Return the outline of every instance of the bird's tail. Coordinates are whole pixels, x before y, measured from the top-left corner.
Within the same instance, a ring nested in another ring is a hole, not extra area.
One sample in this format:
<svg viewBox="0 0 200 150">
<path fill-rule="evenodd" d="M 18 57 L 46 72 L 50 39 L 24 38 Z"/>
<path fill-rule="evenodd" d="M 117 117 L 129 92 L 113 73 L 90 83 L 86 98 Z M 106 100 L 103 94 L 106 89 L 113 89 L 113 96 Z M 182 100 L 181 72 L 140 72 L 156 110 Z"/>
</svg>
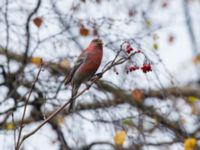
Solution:
<svg viewBox="0 0 200 150">
<path fill-rule="evenodd" d="M 75 100 L 73 98 L 69 101 L 71 101 L 70 104 L 68 111 L 69 112 L 73 112 L 71 111 L 75 108 L 74 107 Z"/>
<path fill-rule="evenodd" d="M 72 87 L 72 92 L 70 102 L 71 100 L 68 112 L 72 112 L 74 110 L 74 106 L 75 100 L 76 99 L 75 96 L 77 95 L 78 91 L 78 90 L 80 86 L 79 84 L 74 84 Z"/>
</svg>

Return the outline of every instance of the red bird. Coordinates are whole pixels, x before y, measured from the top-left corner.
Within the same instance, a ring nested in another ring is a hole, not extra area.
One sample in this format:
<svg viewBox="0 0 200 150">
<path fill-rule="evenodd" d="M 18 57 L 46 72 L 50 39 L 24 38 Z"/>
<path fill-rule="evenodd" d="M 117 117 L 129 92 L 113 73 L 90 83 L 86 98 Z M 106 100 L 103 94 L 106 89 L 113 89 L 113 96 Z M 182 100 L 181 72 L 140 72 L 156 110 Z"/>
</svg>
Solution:
<svg viewBox="0 0 200 150">
<path fill-rule="evenodd" d="M 74 67 L 71 70 L 68 76 L 66 76 L 65 83 L 66 86 L 69 83 L 71 83 L 72 87 L 72 99 L 70 104 L 69 111 L 73 108 L 74 103 L 74 99 L 73 98 L 77 93 L 79 88 L 82 83 L 89 80 L 95 73 L 99 67 L 101 63 L 103 52 L 103 43 L 101 39 L 93 39 L 89 45 L 80 55 L 75 63 Z"/>
</svg>

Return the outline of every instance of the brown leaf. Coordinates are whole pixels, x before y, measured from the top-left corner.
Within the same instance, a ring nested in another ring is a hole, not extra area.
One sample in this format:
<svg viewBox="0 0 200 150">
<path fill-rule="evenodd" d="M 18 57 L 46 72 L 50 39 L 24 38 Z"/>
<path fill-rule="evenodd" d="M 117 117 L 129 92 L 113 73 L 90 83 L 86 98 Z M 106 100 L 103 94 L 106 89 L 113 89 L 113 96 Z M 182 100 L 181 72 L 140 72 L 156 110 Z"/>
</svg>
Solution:
<svg viewBox="0 0 200 150">
<path fill-rule="evenodd" d="M 84 36 L 88 36 L 89 35 L 89 31 L 86 27 L 82 26 L 81 27 L 79 31 L 80 35 Z"/>
<path fill-rule="evenodd" d="M 193 63 L 196 64 L 200 63 L 200 54 L 198 55 L 193 58 Z"/>
<path fill-rule="evenodd" d="M 42 18 L 38 17 L 37 17 L 33 19 L 34 24 L 39 28 L 42 24 L 43 22 Z"/>
<path fill-rule="evenodd" d="M 136 89 L 132 91 L 132 97 L 134 101 L 138 103 L 139 102 L 141 102 L 143 95 L 143 91 L 139 89 Z"/>
</svg>

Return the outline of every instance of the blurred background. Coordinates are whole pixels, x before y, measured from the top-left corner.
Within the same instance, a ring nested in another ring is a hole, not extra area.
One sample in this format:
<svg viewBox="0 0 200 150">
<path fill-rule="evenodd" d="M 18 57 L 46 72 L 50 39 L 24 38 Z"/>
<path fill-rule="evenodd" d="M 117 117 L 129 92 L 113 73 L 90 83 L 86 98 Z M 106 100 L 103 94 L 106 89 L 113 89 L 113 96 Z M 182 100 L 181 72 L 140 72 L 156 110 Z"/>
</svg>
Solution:
<svg viewBox="0 0 200 150">
<path fill-rule="evenodd" d="M 97 81 L 86 91 L 76 99 L 75 111 L 69 114 L 67 110 L 68 106 L 36 132 L 24 140 L 20 148 L 26 150 L 115 150 L 198 150 L 200 145 L 200 36 L 200 0 L 194 0 L 63 0 L 37 0 L 33 1 L 25 0 L 0 0 L 0 7 L 0 128 L 0 149 L 5 150 L 16 149 L 17 142 L 21 141 L 23 137 L 38 127 L 46 118 L 70 99 L 71 85 L 64 86 L 63 81 L 79 55 L 88 45 L 93 38 L 101 38 L 104 44 L 102 64 L 96 73 L 102 72 L 106 67 L 110 66 L 101 79 Z M 79 92 L 86 89 L 86 85 L 82 84 Z M 124 60 L 123 63 L 110 64 L 119 60 Z M 131 47 L 131 51 L 127 51 L 127 46 Z M 143 68 L 146 64 L 150 68 Z"/>
</svg>

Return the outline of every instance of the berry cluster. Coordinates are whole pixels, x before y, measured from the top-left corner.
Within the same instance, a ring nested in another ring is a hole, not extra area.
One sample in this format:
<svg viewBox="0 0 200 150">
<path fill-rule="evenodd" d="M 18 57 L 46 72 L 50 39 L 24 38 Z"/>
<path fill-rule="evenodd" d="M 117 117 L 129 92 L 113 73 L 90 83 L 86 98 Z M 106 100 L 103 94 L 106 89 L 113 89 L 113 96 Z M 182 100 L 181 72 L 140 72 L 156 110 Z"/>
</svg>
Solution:
<svg viewBox="0 0 200 150">
<path fill-rule="evenodd" d="M 146 60 L 143 65 L 142 67 L 138 67 L 134 65 L 129 67 L 127 71 L 127 73 L 135 71 L 139 69 L 141 69 L 143 73 L 146 73 L 152 71 L 152 67 L 150 63 L 146 63 L 145 64 Z M 126 53 L 129 54 L 134 50 L 131 45 L 132 44 L 128 43 L 125 49 Z M 140 53 L 144 55 L 146 59 L 147 59 L 145 55 L 141 50 L 137 50 L 136 53 Z"/>
<path fill-rule="evenodd" d="M 128 70 L 131 72 L 136 70 L 140 68 L 139 67 L 133 66 L 131 66 L 131 68 L 130 66 Z"/>
<path fill-rule="evenodd" d="M 129 43 L 126 47 L 126 51 L 129 55 L 133 49 Z"/>
<path fill-rule="evenodd" d="M 152 67 L 151 64 L 143 64 L 143 67 L 142 65 L 141 70 L 145 73 L 152 71 Z"/>
</svg>

